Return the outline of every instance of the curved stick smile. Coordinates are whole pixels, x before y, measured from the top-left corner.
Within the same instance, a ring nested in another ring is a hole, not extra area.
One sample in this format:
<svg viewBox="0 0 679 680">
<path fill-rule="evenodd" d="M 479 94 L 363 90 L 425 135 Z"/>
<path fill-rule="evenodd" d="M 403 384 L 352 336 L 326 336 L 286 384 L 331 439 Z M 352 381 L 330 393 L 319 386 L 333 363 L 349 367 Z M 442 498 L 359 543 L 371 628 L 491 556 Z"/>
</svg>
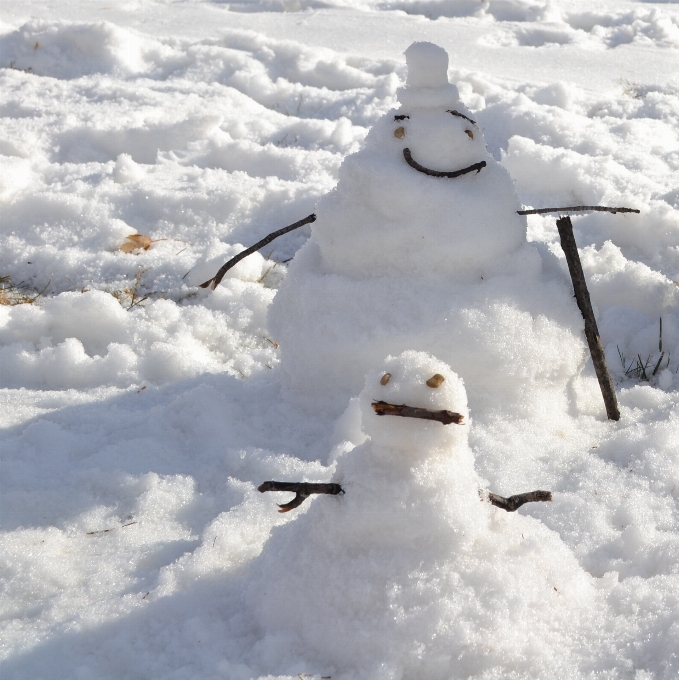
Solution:
<svg viewBox="0 0 679 680">
<path fill-rule="evenodd" d="M 474 171 L 478 172 L 486 166 L 486 162 L 482 161 L 460 170 L 454 171 L 441 171 L 433 170 L 421 165 L 413 159 L 409 148 L 403 148 L 403 154 L 406 161 L 410 166 L 419 171 L 430 176 L 439 177 L 454 178 Z"/>
</svg>

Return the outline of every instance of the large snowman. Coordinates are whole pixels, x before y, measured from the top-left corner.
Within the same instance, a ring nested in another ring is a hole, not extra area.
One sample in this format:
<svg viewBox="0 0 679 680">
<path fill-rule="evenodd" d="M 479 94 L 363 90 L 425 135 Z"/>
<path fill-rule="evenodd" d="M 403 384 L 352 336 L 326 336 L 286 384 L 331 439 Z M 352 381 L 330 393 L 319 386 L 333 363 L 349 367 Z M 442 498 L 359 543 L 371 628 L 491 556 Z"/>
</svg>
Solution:
<svg viewBox="0 0 679 680">
<path fill-rule="evenodd" d="M 465 380 L 472 405 L 480 418 L 500 408 L 521 416 L 548 400 L 553 408 L 568 408 L 569 385 L 578 374 L 585 358 L 581 319 L 564 275 L 554 263 L 545 267 L 544 254 L 526 240 L 526 219 L 516 214 L 519 204 L 512 180 L 505 169 L 487 153 L 483 135 L 471 112 L 460 102 L 457 88 L 447 80 L 448 57 L 443 48 L 422 41 L 407 48 L 408 82 L 398 93 L 400 108 L 390 111 L 370 130 L 362 150 L 344 159 L 336 188 L 320 200 L 311 237 L 292 262 L 287 276 L 270 309 L 270 329 L 281 347 L 284 388 L 289 398 L 311 409 L 337 414 L 359 389 L 366 371 L 386 355 L 413 349 L 429 351 L 447 362 Z"/>
<path fill-rule="evenodd" d="M 387 359 L 380 369 L 369 372 L 359 399 L 364 443 L 338 456 L 333 480 L 343 486 L 345 495 L 307 500 L 308 511 L 276 530 L 251 568 L 244 596 L 254 608 L 258 625 L 258 651 L 267 661 L 269 671 L 298 672 L 299 668 L 285 668 L 292 658 L 306 661 L 304 671 L 337 678 L 449 680 L 453 678 L 500 678 L 508 667 L 520 678 L 584 677 L 583 659 L 567 659 L 583 630 L 597 630 L 594 620 L 605 607 L 600 592 L 556 533 L 531 517 L 507 513 L 488 504 L 467 440 L 469 430 L 467 400 L 463 383 L 450 367 L 425 353 L 411 351 Z M 415 411 L 452 411 L 464 417 L 460 424 L 377 414 L 376 403 L 411 406 Z M 588 640 L 589 649 L 596 649 L 596 640 Z"/>
</svg>

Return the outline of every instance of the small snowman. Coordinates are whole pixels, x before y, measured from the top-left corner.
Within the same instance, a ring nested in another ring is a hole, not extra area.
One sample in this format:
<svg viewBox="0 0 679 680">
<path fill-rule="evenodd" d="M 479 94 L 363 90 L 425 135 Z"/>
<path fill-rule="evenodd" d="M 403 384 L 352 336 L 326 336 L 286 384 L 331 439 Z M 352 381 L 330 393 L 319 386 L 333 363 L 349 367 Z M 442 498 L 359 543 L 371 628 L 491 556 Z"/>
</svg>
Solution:
<svg viewBox="0 0 679 680">
<path fill-rule="evenodd" d="M 337 457 L 334 481 L 341 484 L 346 494 L 309 500 L 307 512 L 275 530 L 249 574 L 245 598 L 254 605 L 259 628 L 258 650 L 279 672 L 291 655 L 307 661 L 308 670 L 337 678 L 444 679 L 471 677 L 503 677 L 502 669 L 511 668 L 520 677 L 555 677 L 554 668 L 563 672 L 562 677 L 577 677 L 564 653 L 600 603 L 591 577 L 585 573 L 559 537 L 535 519 L 495 509 L 479 491 L 485 486 L 477 474 L 468 441 L 468 408 L 463 382 L 446 364 L 425 353 L 410 351 L 388 359 L 380 370 L 369 372 L 359 399 L 364 443 Z M 406 410 L 389 415 L 391 406 Z"/>
<path fill-rule="evenodd" d="M 361 150 L 344 160 L 335 189 L 319 201 L 311 237 L 297 255 L 269 311 L 269 326 L 282 351 L 283 386 L 289 398 L 307 408 L 336 416 L 361 385 L 365 371 L 388 353 L 397 354 L 407 349 L 427 350 L 446 361 L 464 380 L 477 417 L 508 409 L 521 418 L 548 400 L 556 408 L 568 409 L 568 384 L 578 376 L 585 358 L 581 319 L 567 282 L 554 257 L 526 241 L 526 218 L 516 213 L 520 206 L 510 174 L 487 152 L 482 131 L 447 78 L 448 54 L 435 44 L 419 42 L 407 48 L 408 83 L 397 92 L 401 107 L 388 112 L 370 131 Z"/>
</svg>

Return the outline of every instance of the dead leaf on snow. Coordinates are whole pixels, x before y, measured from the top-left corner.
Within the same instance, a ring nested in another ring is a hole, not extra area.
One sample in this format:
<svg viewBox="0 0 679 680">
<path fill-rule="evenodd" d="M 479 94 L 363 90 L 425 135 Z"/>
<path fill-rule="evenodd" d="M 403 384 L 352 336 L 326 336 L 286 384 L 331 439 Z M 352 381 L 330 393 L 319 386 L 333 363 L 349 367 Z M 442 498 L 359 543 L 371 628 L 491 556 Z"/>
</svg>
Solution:
<svg viewBox="0 0 679 680">
<path fill-rule="evenodd" d="M 126 237 L 125 243 L 121 246 L 120 250 L 125 253 L 130 253 L 136 250 L 148 250 L 153 241 L 150 237 L 140 234 L 133 234 Z"/>
</svg>

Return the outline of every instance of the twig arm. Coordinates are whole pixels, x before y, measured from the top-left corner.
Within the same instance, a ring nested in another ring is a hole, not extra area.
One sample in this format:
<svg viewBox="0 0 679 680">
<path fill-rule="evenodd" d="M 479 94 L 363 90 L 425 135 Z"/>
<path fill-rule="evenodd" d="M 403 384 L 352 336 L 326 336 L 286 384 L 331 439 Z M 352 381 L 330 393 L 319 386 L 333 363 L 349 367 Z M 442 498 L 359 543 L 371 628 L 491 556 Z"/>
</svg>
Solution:
<svg viewBox="0 0 679 680">
<path fill-rule="evenodd" d="M 266 481 L 257 488 L 259 492 L 276 491 L 293 492 L 296 494 L 292 501 L 285 504 L 279 505 L 279 513 L 287 512 L 299 506 L 312 494 L 323 494 L 336 495 L 345 493 L 343 489 L 338 483 L 320 483 L 288 482 Z"/>
<path fill-rule="evenodd" d="M 594 314 L 582 267 L 573 233 L 570 217 L 566 216 L 556 220 L 557 227 L 573 284 L 576 300 L 584 320 L 586 338 L 602 393 L 608 419 L 617 421 L 621 418 L 612 378 L 609 371 Z"/>
<path fill-rule="evenodd" d="M 259 250 L 275 239 L 289 232 L 299 228 L 316 220 L 316 215 L 312 214 L 293 224 L 273 232 L 252 246 L 241 252 L 224 264 L 213 278 L 199 285 L 199 287 L 204 288 L 211 287 L 213 291 L 219 284 L 227 272 L 239 262 L 249 255 Z"/>
<path fill-rule="evenodd" d="M 574 212 L 588 212 L 593 211 L 597 212 L 622 213 L 640 213 L 640 210 L 623 207 L 589 206 L 574 206 L 570 207 L 549 208 L 522 210 L 516 211 L 520 215 L 542 214 L 551 213 Z"/>
<path fill-rule="evenodd" d="M 509 512 L 513 512 L 526 503 L 544 501 L 548 502 L 552 501 L 552 493 L 548 491 L 538 490 L 514 495 L 506 498 L 489 492 L 488 497 L 491 504 Z"/>
</svg>

